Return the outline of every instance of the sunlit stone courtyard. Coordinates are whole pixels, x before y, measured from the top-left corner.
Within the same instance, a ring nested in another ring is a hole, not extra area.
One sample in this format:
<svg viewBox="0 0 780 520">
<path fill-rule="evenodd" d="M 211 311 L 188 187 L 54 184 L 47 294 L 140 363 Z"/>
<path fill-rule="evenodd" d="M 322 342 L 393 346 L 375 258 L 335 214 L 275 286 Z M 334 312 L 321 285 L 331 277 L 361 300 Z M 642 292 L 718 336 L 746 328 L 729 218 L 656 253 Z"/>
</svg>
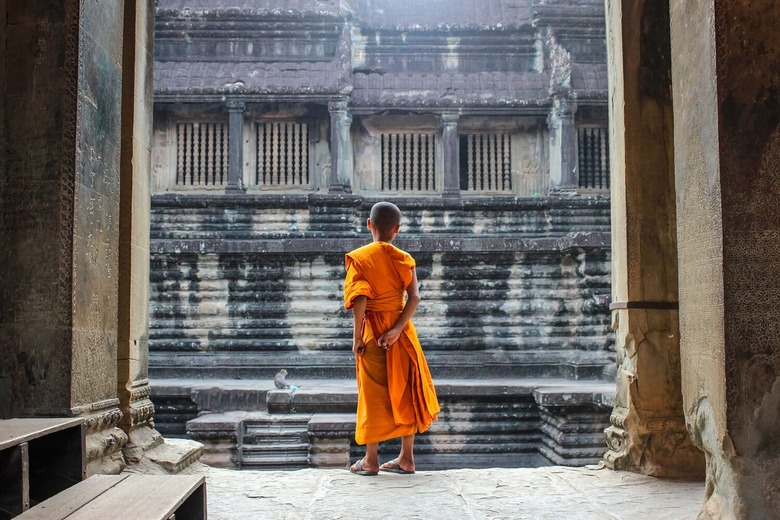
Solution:
<svg viewBox="0 0 780 520">
<path fill-rule="evenodd" d="M 631 473 L 601 469 L 597 466 L 574 468 L 554 466 L 544 468 L 420 471 L 413 475 L 380 474 L 374 477 L 361 477 L 339 469 L 309 469 L 294 471 L 241 471 L 211 468 L 202 465 L 194 471 L 204 472 L 207 478 L 209 518 L 213 520 L 242 519 L 294 520 L 367 519 L 424 519 L 428 520 L 487 519 L 626 519 L 636 520 L 695 519 L 701 507 L 705 483 L 664 480 Z"/>
</svg>

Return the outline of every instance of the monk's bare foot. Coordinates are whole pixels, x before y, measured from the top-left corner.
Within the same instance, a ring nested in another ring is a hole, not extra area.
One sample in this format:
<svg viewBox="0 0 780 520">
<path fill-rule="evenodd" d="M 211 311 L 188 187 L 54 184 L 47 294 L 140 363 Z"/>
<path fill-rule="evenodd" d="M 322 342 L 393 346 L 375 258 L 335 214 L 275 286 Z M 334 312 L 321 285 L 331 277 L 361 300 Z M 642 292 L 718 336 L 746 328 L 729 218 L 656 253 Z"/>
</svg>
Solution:
<svg viewBox="0 0 780 520">
<path fill-rule="evenodd" d="M 403 474 L 411 474 L 415 473 L 415 467 L 413 463 L 409 463 L 405 461 L 400 458 L 396 458 L 381 465 L 379 469 L 383 471 L 394 473 Z"/>
<path fill-rule="evenodd" d="M 350 468 L 350 471 L 358 475 L 365 476 L 374 476 L 378 474 L 379 469 L 378 462 L 370 465 L 366 462 L 365 458 L 364 458 L 354 463 Z"/>
</svg>

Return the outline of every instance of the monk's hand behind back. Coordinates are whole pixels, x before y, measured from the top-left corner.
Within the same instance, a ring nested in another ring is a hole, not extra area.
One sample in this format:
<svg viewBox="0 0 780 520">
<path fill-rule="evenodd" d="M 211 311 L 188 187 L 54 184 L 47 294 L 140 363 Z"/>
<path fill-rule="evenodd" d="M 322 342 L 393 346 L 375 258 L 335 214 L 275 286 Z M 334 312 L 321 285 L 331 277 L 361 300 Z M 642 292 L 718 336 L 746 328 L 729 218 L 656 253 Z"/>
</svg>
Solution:
<svg viewBox="0 0 780 520">
<path fill-rule="evenodd" d="M 382 349 L 388 350 L 391 346 L 397 342 L 400 336 L 401 332 L 395 328 L 391 328 L 383 334 L 380 337 L 377 343 Z"/>
<path fill-rule="evenodd" d="M 360 356 L 364 355 L 366 347 L 364 342 L 362 338 L 358 337 L 359 338 L 354 338 L 352 351 L 356 356 Z"/>
</svg>

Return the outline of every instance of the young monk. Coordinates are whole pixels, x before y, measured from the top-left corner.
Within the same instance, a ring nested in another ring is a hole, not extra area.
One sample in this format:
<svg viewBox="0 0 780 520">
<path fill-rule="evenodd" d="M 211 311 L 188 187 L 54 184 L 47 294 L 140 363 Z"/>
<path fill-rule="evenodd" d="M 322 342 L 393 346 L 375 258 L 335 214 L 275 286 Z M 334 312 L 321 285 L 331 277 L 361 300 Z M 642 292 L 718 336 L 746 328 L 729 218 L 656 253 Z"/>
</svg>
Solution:
<svg viewBox="0 0 780 520">
<path fill-rule="evenodd" d="M 416 472 L 413 451 L 415 434 L 427 431 L 440 409 L 430 373 L 411 319 L 420 301 L 414 258 L 391 244 L 400 229 L 401 212 L 393 203 L 379 202 L 373 206 L 367 224 L 374 242 L 346 254 L 345 306 L 354 311 L 353 351 L 356 357 L 358 404 L 355 440 L 366 445 L 366 456 L 351 466 L 351 471 L 359 475 L 377 475 L 379 470 L 408 474 Z M 402 439 L 400 456 L 379 466 L 377 454 L 379 442 L 398 437 Z"/>
</svg>

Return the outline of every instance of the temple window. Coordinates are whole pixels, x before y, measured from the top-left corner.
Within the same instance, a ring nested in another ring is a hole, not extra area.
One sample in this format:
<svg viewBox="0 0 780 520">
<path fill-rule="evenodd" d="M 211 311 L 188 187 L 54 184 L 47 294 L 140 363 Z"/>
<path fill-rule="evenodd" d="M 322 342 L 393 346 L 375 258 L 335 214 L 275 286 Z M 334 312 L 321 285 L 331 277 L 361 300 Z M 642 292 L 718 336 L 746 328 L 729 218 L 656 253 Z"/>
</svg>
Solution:
<svg viewBox="0 0 780 520">
<path fill-rule="evenodd" d="M 460 154 L 461 160 L 460 183 L 461 190 L 476 192 L 512 191 L 511 148 L 511 136 L 507 133 L 470 133 L 460 135 Z"/>
<path fill-rule="evenodd" d="M 580 190 L 609 190 L 610 179 L 608 130 L 606 127 L 580 126 L 577 131 L 577 137 L 579 184 Z"/>
<path fill-rule="evenodd" d="M 381 137 L 381 191 L 398 191 L 431 192 L 436 190 L 435 159 L 435 139 L 433 133 L 383 133 Z"/>
<path fill-rule="evenodd" d="M 257 161 L 255 181 L 258 186 L 265 187 L 304 187 L 309 185 L 309 125 L 305 123 L 283 122 L 261 122 L 256 124 Z"/>
<path fill-rule="evenodd" d="M 228 161 L 228 136 L 227 125 L 220 123 L 209 123 L 189 122 L 176 124 L 177 153 L 176 166 L 176 185 L 182 187 L 197 187 L 220 186 L 227 183 Z"/>
</svg>

